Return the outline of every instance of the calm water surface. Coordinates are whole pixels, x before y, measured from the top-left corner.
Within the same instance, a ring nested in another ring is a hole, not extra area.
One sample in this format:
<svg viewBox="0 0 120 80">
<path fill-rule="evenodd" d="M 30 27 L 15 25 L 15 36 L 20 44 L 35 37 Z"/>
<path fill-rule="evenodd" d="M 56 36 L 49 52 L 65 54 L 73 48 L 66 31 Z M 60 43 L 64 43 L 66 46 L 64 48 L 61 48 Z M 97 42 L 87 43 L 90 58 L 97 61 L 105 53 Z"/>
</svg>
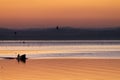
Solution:
<svg viewBox="0 0 120 80">
<path fill-rule="evenodd" d="M 17 63 L 17 61 L 13 60 L 0 60 L 0 80 L 120 80 L 120 59 L 29 59 L 26 64 L 22 63 Z"/>
<path fill-rule="evenodd" d="M 64 41 L 60 40 L 56 41 L 54 40 L 38 41 L 27 41 L 23 40 L 25 41 L 0 41 L 0 56 L 16 56 L 16 54 L 27 54 L 27 57 L 32 58 L 119 58 L 120 56 L 120 41 L 118 40 L 100 40 L 102 41 L 98 40 L 68 40 Z"/>
<path fill-rule="evenodd" d="M 53 40 L 39 41 L 28 41 L 26 40 L 22 41 L 18 40 L 20 41 L 0 41 L 0 57 L 16 57 L 17 54 L 26 54 L 29 59 L 24 63 L 20 62 L 18 63 L 16 59 L 5 59 L 1 58 L 0 61 L 0 80 L 120 80 L 120 54 L 120 41 L 118 40 L 101 40 L 103 41 L 95 40 L 91 40 L 93 41 L 87 40 L 77 40 L 57 41 Z"/>
</svg>

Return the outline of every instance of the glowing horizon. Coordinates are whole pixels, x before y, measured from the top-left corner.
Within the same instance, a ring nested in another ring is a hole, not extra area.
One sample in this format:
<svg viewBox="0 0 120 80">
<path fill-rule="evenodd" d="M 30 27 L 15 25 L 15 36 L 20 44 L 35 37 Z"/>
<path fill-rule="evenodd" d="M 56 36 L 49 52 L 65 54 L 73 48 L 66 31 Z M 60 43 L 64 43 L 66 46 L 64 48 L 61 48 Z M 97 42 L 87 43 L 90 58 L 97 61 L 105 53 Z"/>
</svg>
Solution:
<svg viewBox="0 0 120 80">
<path fill-rule="evenodd" d="M 119 6 L 120 1 L 118 0 L 79 0 L 41 0 L 43 1 L 37 0 L 1 0 L 0 3 L 0 27 L 13 28 L 28 28 L 37 27 L 41 28 L 46 27 L 53 27 L 57 25 L 64 26 L 83 27 L 96 28 L 103 27 L 107 27 L 120 26 L 120 4 Z"/>
</svg>

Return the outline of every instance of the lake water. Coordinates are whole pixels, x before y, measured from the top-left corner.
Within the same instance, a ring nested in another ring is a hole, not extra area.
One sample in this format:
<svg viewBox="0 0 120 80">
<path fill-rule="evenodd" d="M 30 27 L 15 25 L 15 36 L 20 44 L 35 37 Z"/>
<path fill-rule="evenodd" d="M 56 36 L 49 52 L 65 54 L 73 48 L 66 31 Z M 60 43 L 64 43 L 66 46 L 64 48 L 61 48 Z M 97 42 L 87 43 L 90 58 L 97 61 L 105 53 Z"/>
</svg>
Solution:
<svg viewBox="0 0 120 80">
<path fill-rule="evenodd" d="M 67 41 L 61 40 L 41 40 L 35 41 L 37 40 L 16 40 L 18 41 L 10 40 L 1 40 L 0 43 L 0 80 L 120 80 L 120 54 L 120 41 L 118 40 L 65 40 Z M 18 54 L 26 54 L 27 58 L 26 63 L 19 62 L 19 64 L 16 59 L 5 59 L 2 57 L 16 57 L 17 55 Z"/>
<path fill-rule="evenodd" d="M 27 54 L 27 57 L 32 59 L 32 58 L 36 59 L 47 58 L 118 58 L 119 60 L 120 56 L 120 41 L 118 40 L 100 40 L 102 41 L 98 40 L 65 40 L 67 41 L 60 40 L 54 41 L 56 40 L 37 41 L 32 41 L 34 40 L 29 41 L 25 41 L 25 40 L 23 41 L 0 41 L 0 56 L 16 56 L 16 54 Z"/>
</svg>

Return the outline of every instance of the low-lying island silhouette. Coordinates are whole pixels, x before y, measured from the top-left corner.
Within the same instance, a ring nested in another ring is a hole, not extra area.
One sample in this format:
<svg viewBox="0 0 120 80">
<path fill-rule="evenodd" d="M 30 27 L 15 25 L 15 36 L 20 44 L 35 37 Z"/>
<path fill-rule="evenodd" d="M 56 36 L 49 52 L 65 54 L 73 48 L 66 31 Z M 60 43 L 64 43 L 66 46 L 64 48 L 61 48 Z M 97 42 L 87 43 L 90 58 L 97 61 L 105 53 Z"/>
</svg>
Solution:
<svg viewBox="0 0 120 80">
<path fill-rule="evenodd" d="M 120 27 L 118 26 L 119 27 L 109 28 L 98 28 L 100 29 L 92 28 L 82 28 L 66 27 L 62 27 L 58 26 L 56 27 L 43 29 L 41 28 L 34 28 L 30 29 L 32 28 L 26 29 L 14 29 L 0 28 L 0 40 L 120 40 Z"/>
</svg>

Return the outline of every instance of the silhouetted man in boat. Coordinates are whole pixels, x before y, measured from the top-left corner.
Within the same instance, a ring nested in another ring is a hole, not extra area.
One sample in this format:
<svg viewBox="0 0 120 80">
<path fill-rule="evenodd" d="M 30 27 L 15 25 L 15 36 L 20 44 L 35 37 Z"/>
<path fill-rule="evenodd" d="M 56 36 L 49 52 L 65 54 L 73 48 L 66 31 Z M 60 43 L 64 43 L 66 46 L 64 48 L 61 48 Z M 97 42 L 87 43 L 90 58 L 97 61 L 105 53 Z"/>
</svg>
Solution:
<svg viewBox="0 0 120 80">
<path fill-rule="evenodd" d="M 20 61 L 25 63 L 27 58 L 26 59 L 26 54 L 24 54 L 20 56 L 20 54 L 18 54 L 16 59 L 17 59 L 19 63 Z"/>
</svg>

